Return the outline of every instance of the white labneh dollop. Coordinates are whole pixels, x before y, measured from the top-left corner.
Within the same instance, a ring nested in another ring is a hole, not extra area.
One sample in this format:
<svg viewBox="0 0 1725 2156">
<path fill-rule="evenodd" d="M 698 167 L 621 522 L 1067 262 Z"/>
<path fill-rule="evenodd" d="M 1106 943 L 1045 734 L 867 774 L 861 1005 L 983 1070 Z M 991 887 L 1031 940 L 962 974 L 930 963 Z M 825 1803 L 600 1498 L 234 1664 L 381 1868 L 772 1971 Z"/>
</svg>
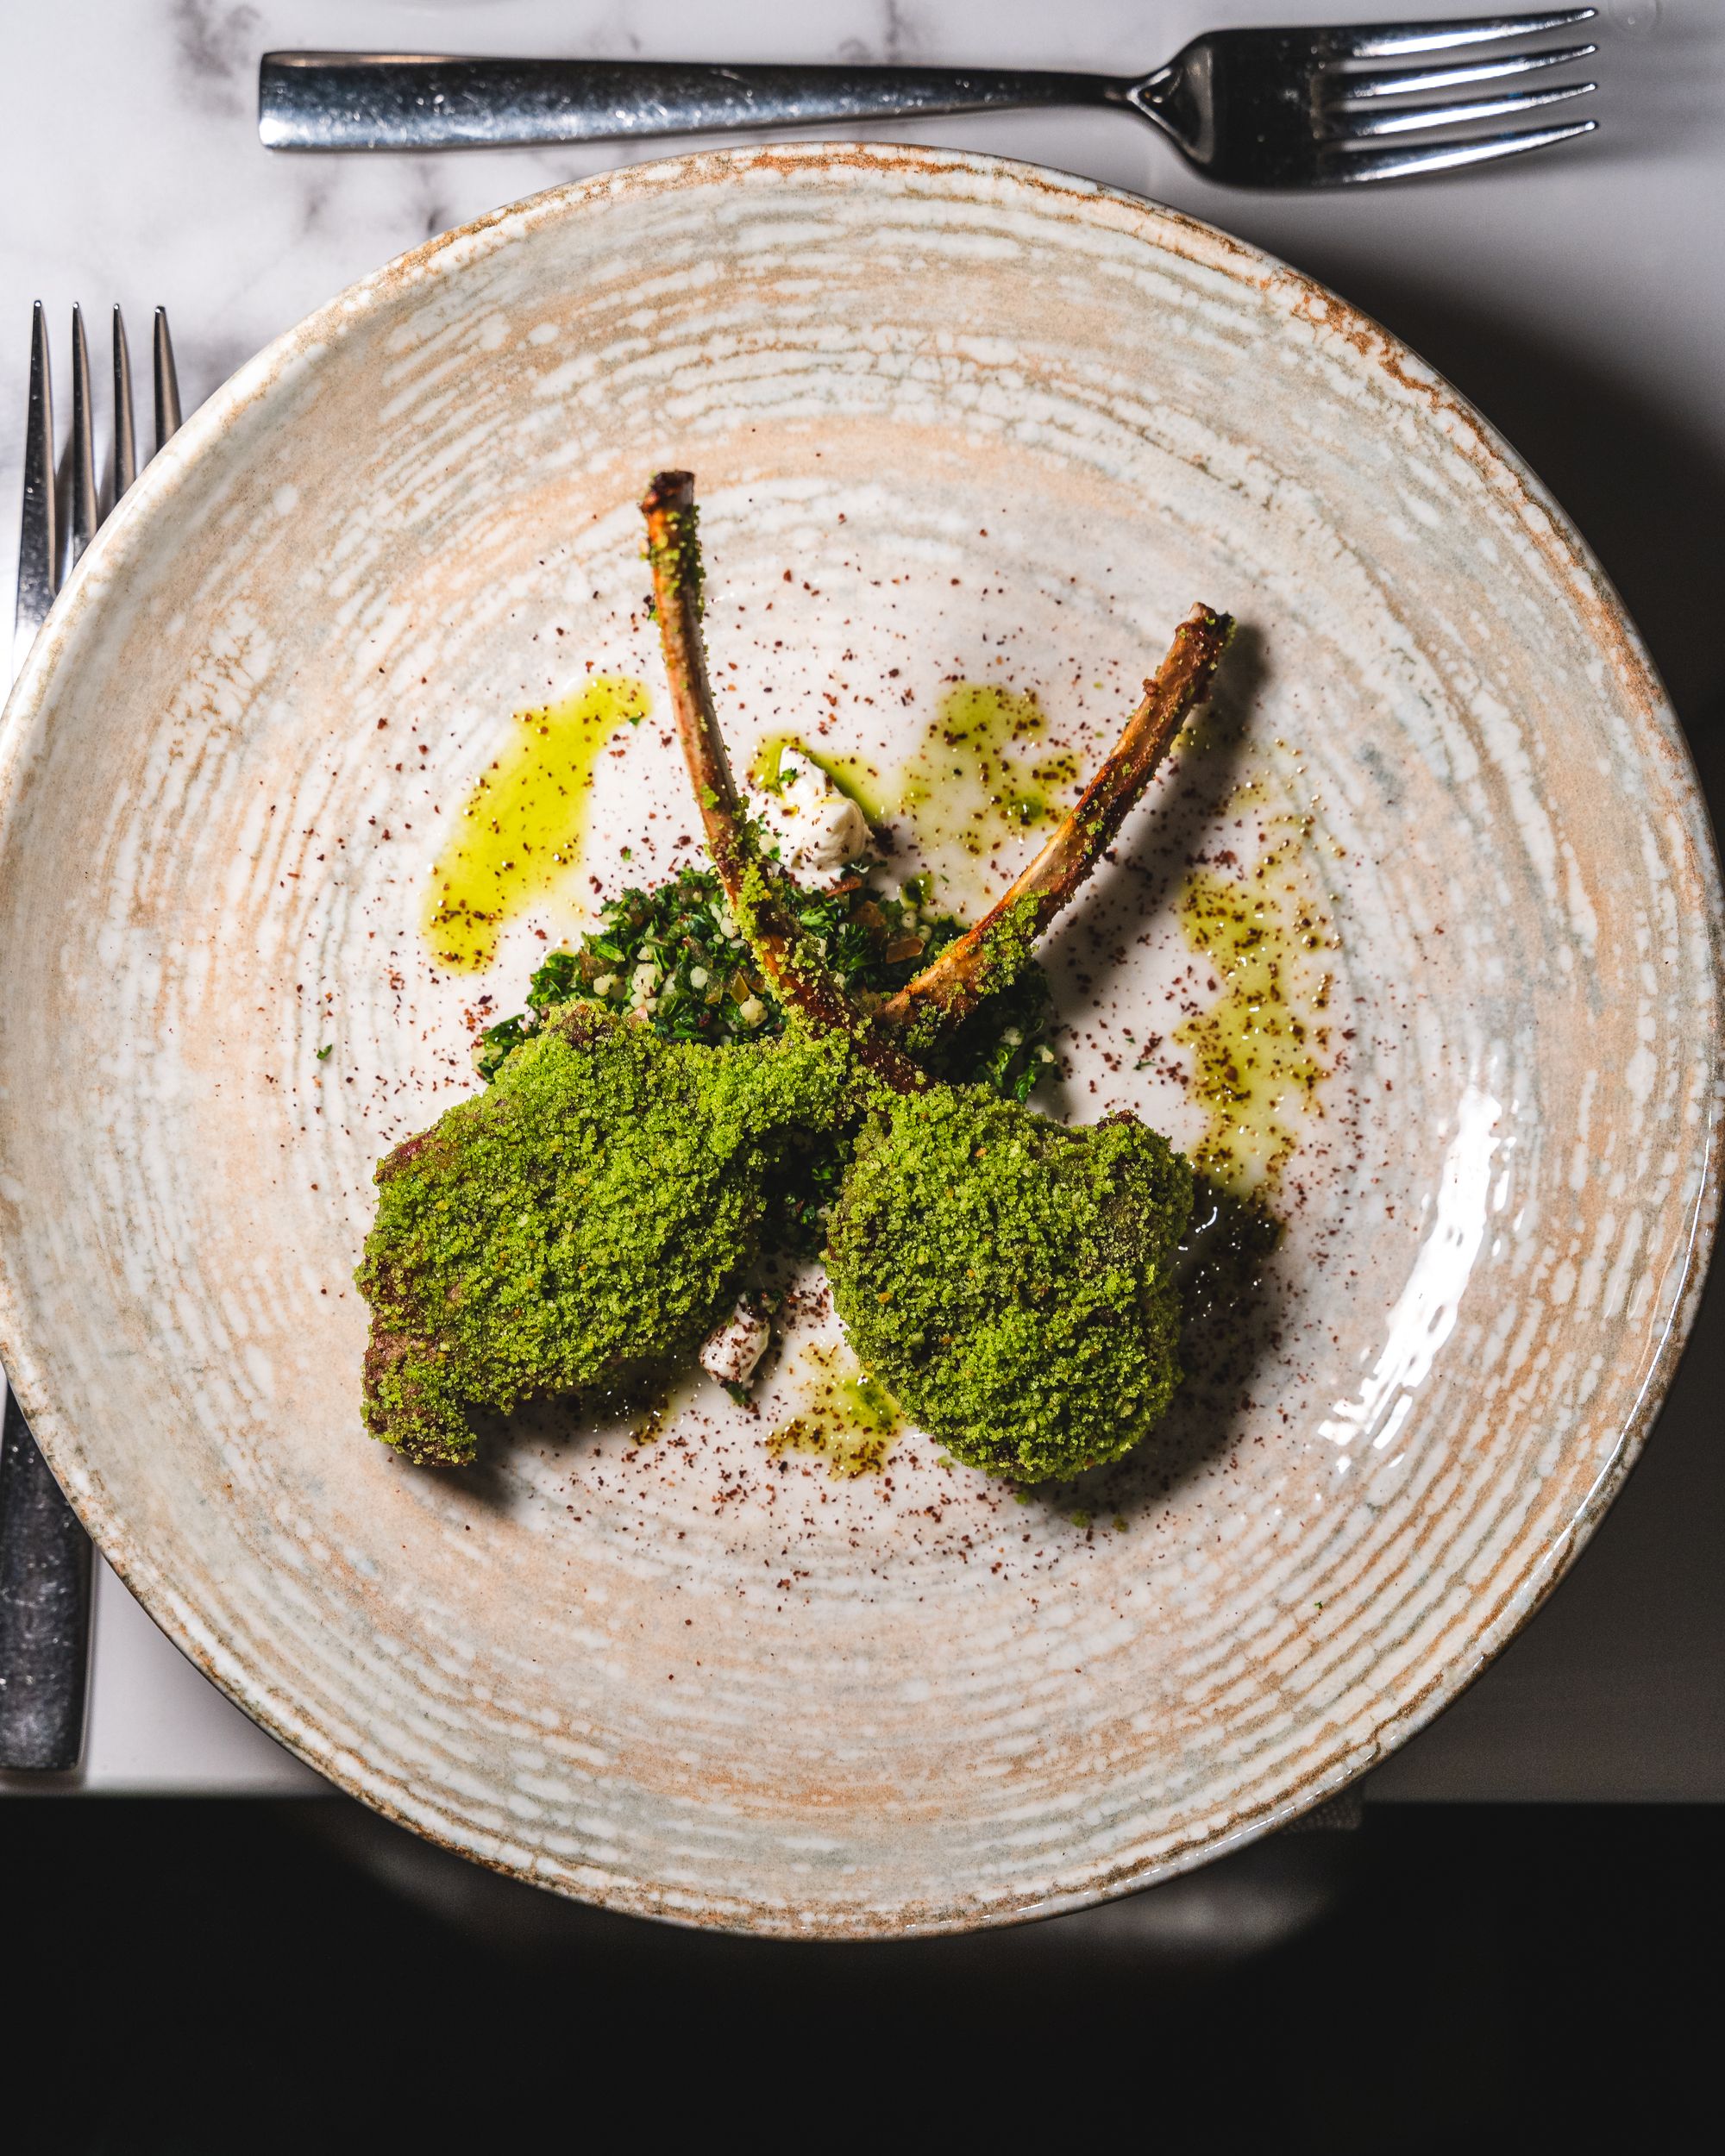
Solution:
<svg viewBox="0 0 1725 2156">
<path fill-rule="evenodd" d="M 781 862 L 793 876 L 804 882 L 833 874 L 869 849 L 869 830 L 862 811 L 818 765 L 792 746 L 781 750 L 775 788 L 756 790 L 751 805 L 756 818 L 779 843 Z"/>
<path fill-rule="evenodd" d="M 699 1352 L 700 1365 L 720 1383 L 738 1386 L 749 1383 L 770 1341 L 771 1326 L 764 1314 L 746 1300 L 739 1303 L 730 1319 L 710 1336 Z"/>
</svg>

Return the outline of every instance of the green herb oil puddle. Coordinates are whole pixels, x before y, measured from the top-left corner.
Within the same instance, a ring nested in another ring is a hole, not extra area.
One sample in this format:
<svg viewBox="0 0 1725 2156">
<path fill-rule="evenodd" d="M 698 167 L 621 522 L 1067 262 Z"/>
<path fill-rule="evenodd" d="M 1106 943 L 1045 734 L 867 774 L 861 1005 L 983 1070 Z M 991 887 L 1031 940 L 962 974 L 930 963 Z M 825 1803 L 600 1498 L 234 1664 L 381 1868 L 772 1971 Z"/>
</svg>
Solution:
<svg viewBox="0 0 1725 2156">
<path fill-rule="evenodd" d="M 558 886 L 580 860 L 597 759 L 623 725 L 637 724 L 650 707 L 645 684 L 626 676 L 597 676 L 562 701 L 516 713 L 510 739 L 476 785 L 431 875 L 422 916 L 424 934 L 438 962 L 453 971 L 480 971 L 492 962 L 504 924 Z"/>
<path fill-rule="evenodd" d="M 813 1403 L 767 1438 L 768 1450 L 776 1457 L 794 1450 L 825 1457 L 831 1477 L 847 1479 L 881 1470 L 903 1425 L 896 1406 L 887 1391 L 862 1373 L 847 1347 L 837 1344 L 809 1346 L 803 1357 L 815 1380 Z"/>
<path fill-rule="evenodd" d="M 1035 757 L 1033 746 L 1046 733 L 1046 718 L 1035 694 L 995 684 L 958 680 L 946 687 L 923 743 L 910 759 L 900 786 L 900 807 L 912 817 L 922 843 L 954 843 L 977 858 L 991 851 L 1003 825 L 1009 832 L 1026 830 L 1059 813 L 1058 795 L 1078 779 L 1077 758 L 1067 752 Z"/>
<path fill-rule="evenodd" d="M 1208 1129 L 1193 1156 L 1195 1166 L 1229 1189 L 1245 1194 L 1273 1183 L 1297 1143 L 1300 1123 L 1316 1108 L 1317 1088 L 1327 1073 L 1320 1059 L 1330 983 L 1327 974 L 1313 987 L 1303 956 L 1331 946 L 1334 941 L 1289 873 L 1293 841 L 1269 852 L 1244 881 L 1200 871 L 1188 878 L 1179 907 L 1188 944 L 1214 967 L 1222 993 L 1212 1008 L 1182 1023 L 1172 1037 L 1194 1051 L 1194 1087 L 1208 1116 Z"/>
</svg>

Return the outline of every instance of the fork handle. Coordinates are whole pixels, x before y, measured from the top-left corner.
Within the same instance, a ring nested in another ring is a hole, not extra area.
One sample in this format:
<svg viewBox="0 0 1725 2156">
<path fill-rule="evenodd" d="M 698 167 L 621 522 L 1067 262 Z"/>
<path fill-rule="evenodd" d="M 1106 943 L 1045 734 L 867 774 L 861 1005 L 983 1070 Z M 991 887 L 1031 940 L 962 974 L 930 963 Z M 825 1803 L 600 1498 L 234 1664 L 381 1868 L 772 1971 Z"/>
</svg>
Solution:
<svg viewBox="0 0 1725 2156">
<path fill-rule="evenodd" d="M 1100 75 L 1044 71 L 831 66 L 732 66 L 649 61 L 500 59 L 326 52 L 279 52 L 264 54 L 260 69 L 260 135 L 267 147 L 304 150 L 417 150 L 608 141 L 843 123 L 1025 107 L 1126 104 L 1135 83 Z"/>
<path fill-rule="evenodd" d="M 91 1544 L 33 1439 L 16 1401 L 5 1389 L 3 1435 L 0 1435 L 0 1768 L 64 1771 L 77 1767 L 82 1749 L 88 1651 Z"/>
</svg>

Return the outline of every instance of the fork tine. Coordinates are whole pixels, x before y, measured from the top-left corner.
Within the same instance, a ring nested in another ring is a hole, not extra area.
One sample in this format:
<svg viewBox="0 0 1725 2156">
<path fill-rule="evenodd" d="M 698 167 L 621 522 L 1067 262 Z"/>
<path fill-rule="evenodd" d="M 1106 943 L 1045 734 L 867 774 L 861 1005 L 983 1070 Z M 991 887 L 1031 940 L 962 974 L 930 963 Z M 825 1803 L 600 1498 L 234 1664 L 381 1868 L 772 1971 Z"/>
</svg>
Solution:
<svg viewBox="0 0 1725 2156">
<path fill-rule="evenodd" d="M 116 506 L 132 485 L 136 475 L 135 421 L 129 346 L 121 308 L 117 304 L 112 312 L 112 342 L 114 427 L 111 501 Z"/>
<path fill-rule="evenodd" d="M 13 652 L 15 674 L 52 604 L 58 581 L 58 523 L 54 479 L 53 396 L 47 328 L 42 303 L 36 302 L 34 312 Z"/>
<path fill-rule="evenodd" d="M 1446 66 L 1390 70 L 1356 74 L 1327 73 L 1324 78 L 1326 98 L 1333 103 L 1439 92 L 1558 66 L 1592 57 L 1599 50 L 1595 44 L 1584 44 L 1533 53 L 1513 55 L 1492 60 L 1464 62 Z"/>
<path fill-rule="evenodd" d="M 181 411 L 175 360 L 166 309 L 159 305 L 154 316 L 153 357 L 156 450 L 158 454 L 181 425 Z"/>
<path fill-rule="evenodd" d="M 1339 149 L 1324 163 L 1323 179 L 1328 185 L 1355 185 L 1441 172 L 1502 159 L 1596 131 L 1598 121 L 1588 119 L 1554 127 L 1523 128 L 1464 142 L 1408 146 L 1354 152 Z"/>
<path fill-rule="evenodd" d="M 76 565 L 93 536 L 97 525 L 95 457 L 93 449 L 92 405 L 88 348 L 79 306 L 74 304 L 72 311 L 72 410 L 69 454 L 69 524 L 68 571 Z"/>
<path fill-rule="evenodd" d="M 1596 91 L 1596 83 L 1584 83 L 1503 95 L 1496 97 L 1433 105 L 1338 112 L 1332 117 L 1332 134 L 1338 140 L 1360 140 L 1433 128 L 1456 126 L 1499 117 L 1568 100 Z"/>
<path fill-rule="evenodd" d="M 1455 21 L 1340 26 L 1313 33 L 1327 57 L 1371 59 L 1440 50 L 1452 47 L 1491 42 L 1574 26 L 1597 16 L 1597 7 L 1590 5 L 1513 16 L 1466 18 Z"/>
</svg>

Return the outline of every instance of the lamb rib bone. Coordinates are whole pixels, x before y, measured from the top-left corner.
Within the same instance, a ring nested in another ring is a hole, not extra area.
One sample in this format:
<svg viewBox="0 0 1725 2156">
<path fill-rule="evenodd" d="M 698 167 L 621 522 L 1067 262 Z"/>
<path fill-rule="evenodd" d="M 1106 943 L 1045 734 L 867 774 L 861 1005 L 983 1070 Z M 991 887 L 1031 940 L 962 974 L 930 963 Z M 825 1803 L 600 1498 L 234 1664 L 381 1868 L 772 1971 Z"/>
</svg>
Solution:
<svg viewBox="0 0 1725 2156">
<path fill-rule="evenodd" d="M 783 894 L 787 879 L 778 863 L 762 853 L 746 824 L 712 704 L 700 626 L 702 580 L 692 473 L 668 470 L 653 477 L 643 501 L 656 605 L 675 720 L 715 869 L 737 922 L 785 1004 L 817 1033 L 843 1032 L 851 1037 L 860 1062 L 895 1092 L 918 1092 L 930 1082 L 922 1069 L 857 1009 L 814 950 Z"/>
</svg>

